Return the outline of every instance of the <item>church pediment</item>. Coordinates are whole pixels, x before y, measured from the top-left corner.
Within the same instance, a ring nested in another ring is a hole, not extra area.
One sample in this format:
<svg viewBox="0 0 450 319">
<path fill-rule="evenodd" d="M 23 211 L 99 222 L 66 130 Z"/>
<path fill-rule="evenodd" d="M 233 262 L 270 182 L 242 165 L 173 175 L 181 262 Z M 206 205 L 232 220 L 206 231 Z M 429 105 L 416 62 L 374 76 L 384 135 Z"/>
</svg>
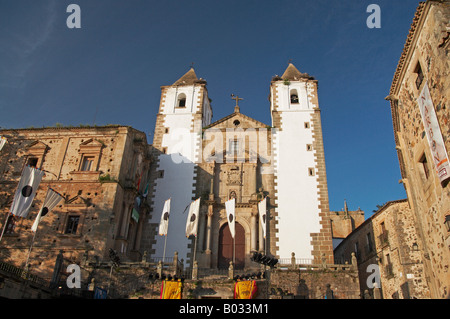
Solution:
<svg viewBox="0 0 450 319">
<path fill-rule="evenodd" d="M 267 128 L 270 126 L 252 118 L 241 113 L 235 112 L 215 122 L 204 128 L 205 129 L 212 129 L 210 128 L 218 129 L 222 129 L 233 128 L 237 129 L 239 128 L 243 129 L 252 128 Z"/>
</svg>

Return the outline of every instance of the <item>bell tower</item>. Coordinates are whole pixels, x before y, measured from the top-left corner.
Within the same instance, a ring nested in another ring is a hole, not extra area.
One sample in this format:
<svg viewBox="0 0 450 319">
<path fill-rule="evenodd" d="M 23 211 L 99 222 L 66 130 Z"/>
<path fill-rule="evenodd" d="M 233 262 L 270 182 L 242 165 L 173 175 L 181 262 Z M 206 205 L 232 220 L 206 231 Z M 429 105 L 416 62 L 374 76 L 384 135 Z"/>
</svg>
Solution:
<svg viewBox="0 0 450 319">
<path fill-rule="evenodd" d="M 179 79 L 171 85 L 161 87 L 161 96 L 159 110 L 157 116 L 153 141 L 153 153 L 154 163 L 151 173 L 151 187 L 149 192 L 151 211 L 146 229 L 143 230 L 146 246 L 141 248 L 154 257 L 172 257 L 177 250 L 179 259 L 188 260 L 187 256 L 190 242 L 185 235 L 186 217 L 188 213 L 182 214 L 194 198 L 195 190 L 197 165 L 201 159 L 202 127 L 210 124 L 212 116 L 212 110 L 206 87 L 206 80 L 198 79 L 193 67 Z M 171 197 L 171 202 L 167 242 L 164 237 L 159 235 L 158 229 L 161 215 L 165 201 Z"/>
<path fill-rule="evenodd" d="M 276 130 L 274 138 L 274 156 L 275 212 L 277 255 L 282 258 L 290 257 L 291 253 L 295 253 L 296 258 L 313 258 L 315 263 L 333 263 L 333 253 L 327 184 L 321 122 L 317 91 L 319 83 L 313 77 L 300 71 L 290 62 L 282 77 L 276 76 L 272 78 L 269 95 L 272 119 L 272 125 Z"/>
</svg>

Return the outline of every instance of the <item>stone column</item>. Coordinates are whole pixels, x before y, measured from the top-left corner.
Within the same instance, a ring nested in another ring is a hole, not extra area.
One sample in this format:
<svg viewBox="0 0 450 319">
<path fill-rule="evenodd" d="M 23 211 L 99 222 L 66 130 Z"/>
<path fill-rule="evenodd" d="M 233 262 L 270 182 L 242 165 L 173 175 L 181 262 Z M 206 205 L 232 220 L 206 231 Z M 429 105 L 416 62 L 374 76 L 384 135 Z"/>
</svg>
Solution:
<svg viewBox="0 0 450 319">
<path fill-rule="evenodd" d="M 196 260 L 195 260 L 193 264 L 192 275 L 192 280 L 197 280 L 198 278 L 198 264 Z"/>
<path fill-rule="evenodd" d="M 212 229 L 211 228 L 212 224 L 213 210 L 213 206 L 211 203 L 208 207 L 208 211 L 206 215 L 207 217 L 206 237 L 206 252 L 209 253 L 207 252 L 211 253 L 211 233 Z"/>
<path fill-rule="evenodd" d="M 259 225 L 259 252 L 263 253 L 265 248 L 265 242 L 264 233 L 262 228 L 262 224 L 260 222 Z"/>
<path fill-rule="evenodd" d="M 199 212 L 199 219 L 197 245 L 197 251 L 203 251 L 204 247 L 203 246 L 205 234 L 205 231 L 204 233 L 207 212 L 207 208 L 204 208 L 206 207 L 202 205 Z"/>
<path fill-rule="evenodd" d="M 253 211 L 251 215 L 251 251 L 257 251 L 257 243 L 258 229 L 256 221 L 257 215 L 258 213 L 254 211 Z"/>
<path fill-rule="evenodd" d="M 234 277 L 234 266 L 232 261 L 230 261 L 228 271 L 228 279 L 233 279 Z"/>
</svg>

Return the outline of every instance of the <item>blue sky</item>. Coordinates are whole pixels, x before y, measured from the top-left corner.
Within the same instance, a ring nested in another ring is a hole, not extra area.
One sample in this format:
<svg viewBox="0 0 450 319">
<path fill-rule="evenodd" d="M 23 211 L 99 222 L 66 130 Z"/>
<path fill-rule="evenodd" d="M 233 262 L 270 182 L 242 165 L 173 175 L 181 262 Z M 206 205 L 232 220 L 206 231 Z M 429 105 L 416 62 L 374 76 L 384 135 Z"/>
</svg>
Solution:
<svg viewBox="0 0 450 319">
<path fill-rule="evenodd" d="M 263 0 L 217 1 L 213 0 L 175 1 L 129 0 L 0 0 L 0 128 L 18 128 L 52 126 L 59 122 L 65 125 L 94 124 L 98 125 L 115 124 L 129 125 L 148 134 L 148 143 L 152 142 L 154 126 L 160 98 L 160 86 L 171 84 L 188 71 L 192 62 L 198 77 L 206 79 L 214 113 L 213 121 L 232 113 L 235 102 L 229 98 L 232 93 L 245 99 L 240 102 L 241 112 L 267 124 L 271 124 L 268 96 L 271 76 L 283 74 L 289 60 L 302 72 L 312 75 L 319 81 L 319 103 L 321 109 L 328 183 L 331 210 L 342 210 L 345 198 L 351 210 L 361 208 L 369 216 L 378 204 L 406 197 L 403 186 L 397 182 L 401 177 L 395 147 L 389 103 L 385 100 L 419 0 L 413 0 L 269 1 Z M 69 29 L 66 24 L 67 6 L 73 2 L 81 7 L 81 29 Z M 373 3 L 381 7 L 381 29 L 371 29 L 366 26 L 367 6 Z"/>
</svg>

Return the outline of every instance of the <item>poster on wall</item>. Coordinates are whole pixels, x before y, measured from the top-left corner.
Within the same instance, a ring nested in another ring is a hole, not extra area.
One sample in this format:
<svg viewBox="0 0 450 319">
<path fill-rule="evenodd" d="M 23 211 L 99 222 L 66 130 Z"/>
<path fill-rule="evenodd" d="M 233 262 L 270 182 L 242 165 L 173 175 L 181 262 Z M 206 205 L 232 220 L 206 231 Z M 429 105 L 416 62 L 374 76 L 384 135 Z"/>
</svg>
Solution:
<svg viewBox="0 0 450 319">
<path fill-rule="evenodd" d="M 418 103 L 427 138 L 437 173 L 440 180 L 441 184 L 450 179 L 450 165 L 447 152 L 445 146 L 433 104 L 430 94 L 427 81 L 426 82 L 418 99 Z"/>
</svg>

